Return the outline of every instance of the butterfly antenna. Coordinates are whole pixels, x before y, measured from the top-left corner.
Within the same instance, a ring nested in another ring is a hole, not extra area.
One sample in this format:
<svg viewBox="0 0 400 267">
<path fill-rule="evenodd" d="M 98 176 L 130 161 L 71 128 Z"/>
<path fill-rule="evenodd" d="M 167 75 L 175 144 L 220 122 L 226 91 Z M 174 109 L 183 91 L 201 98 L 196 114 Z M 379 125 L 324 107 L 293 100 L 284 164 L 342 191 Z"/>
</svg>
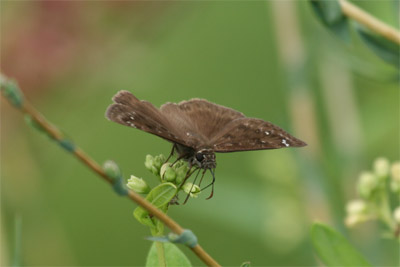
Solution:
<svg viewBox="0 0 400 267">
<path fill-rule="evenodd" d="M 212 185 L 212 189 L 209 197 L 205 199 L 207 199 L 207 200 L 212 198 L 214 193 L 214 189 L 215 177 L 214 172 L 211 168 L 210 171 L 212 173 L 213 179 L 210 185 L 207 186 L 207 187 L 211 185 Z"/>
<path fill-rule="evenodd" d="M 183 205 L 186 204 L 186 203 L 188 200 L 190 196 L 190 192 L 192 192 L 192 190 L 196 181 L 196 179 L 197 179 L 200 172 L 200 169 L 197 170 L 199 170 L 196 175 L 191 187 L 189 192 L 186 197 L 183 203 Z M 204 173 L 203 171 L 203 175 L 204 177 Z"/>
</svg>

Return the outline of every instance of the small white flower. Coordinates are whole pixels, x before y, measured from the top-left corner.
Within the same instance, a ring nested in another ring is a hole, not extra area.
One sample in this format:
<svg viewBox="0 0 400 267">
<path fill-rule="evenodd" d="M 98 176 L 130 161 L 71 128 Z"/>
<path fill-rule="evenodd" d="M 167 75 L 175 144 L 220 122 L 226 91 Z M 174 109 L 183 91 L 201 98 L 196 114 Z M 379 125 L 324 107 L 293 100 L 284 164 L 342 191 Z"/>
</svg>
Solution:
<svg viewBox="0 0 400 267">
<path fill-rule="evenodd" d="M 396 162 L 392 164 L 391 169 L 391 178 L 396 181 L 400 182 L 400 162 Z"/>
<path fill-rule="evenodd" d="M 150 188 L 145 181 L 141 178 L 136 177 L 133 175 L 132 174 L 129 180 L 128 178 L 127 187 L 133 190 L 137 193 L 144 194 L 149 192 L 150 190 Z"/>
<path fill-rule="evenodd" d="M 378 180 L 376 176 L 370 172 L 362 172 L 359 178 L 358 185 L 358 189 L 360 196 L 364 198 L 368 198 L 371 196 L 372 192 L 378 185 Z"/>
<path fill-rule="evenodd" d="M 390 188 L 394 193 L 400 192 L 400 162 L 396 162 L 392 164 L 391 169 L 391 177 Z"/>
<path fill-rule="evenodd" d="M 352 200 L 354 201 L 350 201 L 346 206 L 346 210 L 349 215 L 360 214 L 364 213 L 367 209 L 367 203 L 362 200 Z"/>
<path fill-rule="evenodd" d="M 350 215 L 345 218 L 345 223 L 347 227 L 352 227 L 361 222 L 360 216 L 354 215 Z"/>
<path fill-rule="evenodd" d="M 197 198 L 201 191 L 200 187 L 198 185 L 194 185 L 193 183 L 188 182 L 184 184 L 182 188 L 183 189 L 185 193 L 190 194 L 190 197 Z"/>
<path fill-rule="evenodd" d="M 145 167 L 150 170 L 151 170 L 153 166 L 153 162 L 154 160 L 153 156 L 149 155 L 146 155 L 145 163 Z"/>
<path fill-rule="evenodd" d="M 368 219 L 367 211 L 368 209 L 367 203 L 362 200 L 351 200 L 346 206 L 346 208 L 347 216 L 345 220 L 345 224 L 349 227 L 351 227 Z"/>
<path fill-rule="evenodd" d="M 396 223 L 400 224 L 400 206 L 396 208 L 393 213 L 394 221 L 395 219 Z"/>
<path fill-rule="evenodd" d="M 166 169 L 170 167 L 170 163 L 164 163 L 161 167 L 160 172 L 160 176 L 163 177 L 164 177 L 165 171 L 168 170 Z"/>
<path fill-rule="evenodd" d="M 375 159 L 373 166 L 374 173 L 380 178 L 385 178 L 387 177 L 389 173 L 390 165 L 388 159 L 382 157 Z"/>
</svg>

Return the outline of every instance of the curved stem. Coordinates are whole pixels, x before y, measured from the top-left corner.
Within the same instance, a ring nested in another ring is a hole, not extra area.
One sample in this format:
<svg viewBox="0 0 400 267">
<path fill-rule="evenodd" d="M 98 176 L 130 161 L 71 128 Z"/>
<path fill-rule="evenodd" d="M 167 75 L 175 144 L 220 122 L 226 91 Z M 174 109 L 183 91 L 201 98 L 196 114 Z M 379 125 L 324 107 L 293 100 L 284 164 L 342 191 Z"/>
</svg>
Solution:
<svg viewBox="0 0 400 267">
<path fill-rule="evenodd" d="M 184 230 L 179 224 L 138 194 L 131 190 L 129 190 L 127 196 L 132 200 L 144 208 L 161 221 L 176 234 L 181 234 Z M 44 131 L 57 141 L 64 141 L 64 134 L 56 127 L 45 119 L 45 117 L 41 114 L 24 98 L 19 109 L 30 116 Z M 106 174 L 101 166 L 84 152 L 84 151 L 77 146 L 70 152 L 75 156 L 84 164 L 91 169 L 111 185 L 115 181 Z M 208 266 L 221 266 L 199 245 L 196 246 L 190 249 Z M 9 80 L 4 76 L 0 74 L 0 87 L 1 91 L 11 88 L 12 89 L 16 88 L 19 89 L 16 84 Z M 8 101 L 9 98 L 5 97 Z"/>
<path fill-rule="evenodd" d="M 367 27 L 372 31 L 400 45 L 400 31 L 391 26 L 384 23 L 358 7 L 351 3 L 346 0 L 339 0 L 343 13 L 354 20 Z"/>
</svg>

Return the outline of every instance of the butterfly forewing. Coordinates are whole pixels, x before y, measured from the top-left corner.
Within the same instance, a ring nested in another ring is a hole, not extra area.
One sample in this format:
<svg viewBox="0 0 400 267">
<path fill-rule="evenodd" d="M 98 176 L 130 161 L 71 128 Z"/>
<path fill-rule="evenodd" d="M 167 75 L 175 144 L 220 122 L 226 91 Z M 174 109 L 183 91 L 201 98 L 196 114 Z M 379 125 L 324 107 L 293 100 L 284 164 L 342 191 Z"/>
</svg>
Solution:
<svg viewBox="0 0 400 267">
<path fill-rule="evenodd" d="M 274 149 L 288 147 L 299 147 L 307 145 L 304 142 L 292 136 L 279 127 L 263 120 L 251 118 L 242 118 L 234 121 L 221 130 L 220 134 L 212 140 L 214 152 L 223 152 L 246 151 L 251 150 Z"/>
<path fill-rule="evenodd" d="M 147 101 L 140 101 L 129 92 L 125 91 L 120 91 L 113 99 L 115 103 L 109 106 L 106 112 L 106 117 L 112 121 L 134 128 L 136 128 L 163 138 L 167 140 L 185 145 L 179 133 L 176 133 L 168 122 L 160 112 L 160 111 Z"/>
</svg>

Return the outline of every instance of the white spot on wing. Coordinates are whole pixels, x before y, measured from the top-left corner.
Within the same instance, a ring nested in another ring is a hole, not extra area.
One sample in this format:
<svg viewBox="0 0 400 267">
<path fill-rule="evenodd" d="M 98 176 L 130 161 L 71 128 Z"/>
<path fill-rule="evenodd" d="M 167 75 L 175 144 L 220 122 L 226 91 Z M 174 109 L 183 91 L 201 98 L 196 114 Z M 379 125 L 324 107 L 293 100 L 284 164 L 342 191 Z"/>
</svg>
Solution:
<svg viewBox="0 0 400 267">
<path fill-rule="evenodd" d="M 130 121 L 126 122 L 130 125 L 128 126 L 134 127 L 132 128 L 137 128 L 134 123 L 133 123 Z"/>
<path fill-rule="evenodd" d="M 287 147 L 291 146 L 288 144 L 286 139 L 282 139 L 282 144 L 283 144 Z"/>
<path fill-rule="evenodd" d="M 266 136 L 270 135 L 270 132 L 268 131 L 263 132 L 266 134 L 264 135 L 268 135 Z"/>
</svg>

